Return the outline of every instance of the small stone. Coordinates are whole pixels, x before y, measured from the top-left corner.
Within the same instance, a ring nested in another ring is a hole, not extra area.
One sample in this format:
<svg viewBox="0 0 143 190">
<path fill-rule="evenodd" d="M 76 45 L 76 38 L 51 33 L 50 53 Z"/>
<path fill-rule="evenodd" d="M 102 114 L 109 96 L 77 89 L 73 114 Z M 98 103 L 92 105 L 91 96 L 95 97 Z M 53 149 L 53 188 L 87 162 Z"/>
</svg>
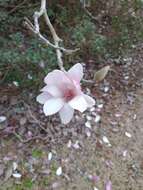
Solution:
<svg viewBox="0 0 143 190">
<path fill-rule="evenodd" d="M 90 129 L 91 129 L 91 124 L 88 120 L 85 124 L 86 127 Z"/>
<path fill-rule="evenodd" d="M 57 177 L 58 176 L 61 176 L 62 174 L 62 167 L 59 167 L 56 172 Z"/>
</svg>

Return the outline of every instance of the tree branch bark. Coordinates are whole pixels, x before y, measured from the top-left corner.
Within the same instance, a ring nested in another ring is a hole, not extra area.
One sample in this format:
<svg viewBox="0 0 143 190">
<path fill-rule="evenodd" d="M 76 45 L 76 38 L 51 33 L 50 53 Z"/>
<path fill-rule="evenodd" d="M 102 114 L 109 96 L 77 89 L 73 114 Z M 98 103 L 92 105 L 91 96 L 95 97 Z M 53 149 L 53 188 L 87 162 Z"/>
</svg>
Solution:
<svg viewBox="0 0 143 190">
<path fill-rule="evenodd" d="M 61 70 L 65 71 L 63 64 L 63 60 L 62 59 L 63 53 L 65 53 L 70 54 L 75 52 L 79 50 L 79 48 L 72 50 L 66 49 L 62 47 L 60 47 L 59 43 L 63 40 L 59 38 L 51 22 L 50 21 L 49 17 L 47 13 L 46 6 L 46 0 L 41 0 L 41 6 L 40 11 L 36 11 L 34 14 L 34 25 L 32 24 L 30 20 L 26 18 L 25 20 L 25 24 L 28 28 L 29 29 L 41 39 L 45 44 L 50 46 L 56 50 L 56 52 L 58 64 Z M 40 31 L 39 20 L 41 16 L 44 16 L 45 21 L 50 30 L 51 33 L 53 38 L 54 44 L 52 43 L 41 34 Z"/>
</svg>

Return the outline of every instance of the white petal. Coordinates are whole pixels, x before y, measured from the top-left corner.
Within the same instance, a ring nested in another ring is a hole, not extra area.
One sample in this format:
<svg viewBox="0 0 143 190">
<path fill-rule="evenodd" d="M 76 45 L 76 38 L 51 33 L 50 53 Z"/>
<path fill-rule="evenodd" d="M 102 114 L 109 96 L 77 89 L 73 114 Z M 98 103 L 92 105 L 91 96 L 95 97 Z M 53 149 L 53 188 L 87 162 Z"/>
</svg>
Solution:
<svg viewBox="0 0 143 190">
<path fill-rule="evenodd" d="M 95 186 L 93 190 L 100 190 L 97 188 Z"/>
<path fill-rule="evenodd" d="M 23 176 L 19 173 L 14 173 L 12 174 L 14 178 L 21 178 Z"/>
<path fill-rule="evenodd" d="M 45 102 L 43 109 L 44 112 L 46 116 L 55 114 L 56 113 L 63 107 L 64 103 L 64 101 L 60 98 L 53 98 L 49 99 L 49 100 Z"/>
<path fill-rule="evenodd" d="M 112 182 L 111 181 L 107 181 L 105 186 L 105 190 L 112 190 Z"/>
<path fill-rule="evenodd" d="M 97 114 L 95 117 L 95 121 L 94 119 L 95 123 L 99 123 L 101 119 L 101 116 Z"/>
<path fill-rule="evenodd" d="M 107 137 L 105 136 L 103 136 L 103 142 L 107 144 L 111 144 L 110 143 Z"/>
<path fill-rule="evenodd" d="M 83 76 L 83 68 L 81 64 L 79 63 L 75 64 L 68 72 L 68 76 L 72 78 L 74 80 L 79 82 L 82 78 Z"/>
<path fill-rule="evenodd" d="M 69 78 L 67 77 L 66 73 L 62 72 L 64 71 L 57 70 L 53 70 L 55 71 L 51 72 L 45 77 L 44 82 L 48 85 L 54 85 L 61 86 L 63 82 L 70 82 Z"/>
<path fill-rule="evenodd" d="M 46 86 L 45 87 L 41 89 L 41 91 L 46 92 L 47 92 L 51 95 L 55 97 L 61 97 L 62 96 L 62 92 L 61 91 L 57 86 L 53 85 L 49 86 L 48 85 Z"/>
<path fill-rule="evenodd" d="M 87 95 L 84 94 L 84 97 L 87 103 L 88 107 L 91 107 L 95 105 L 95 100 L 91 97 Z"/>
<path fill-rule="evenodd" d="M 130 138 L 133 136 L 128 132 L 125 132 L 125 135 Z"/>
<path fill-rule="evenodd" d="M 36 101 L 40 103 L 40 104 L 44 104 L 47 100 L 51 98 L 51 96 L 48 92 L 45 92 L 41 93 L 41 94 L 37 96 Z"/>
<path fill-rule="evenodd" d="M 84 97 L 82 96 L 77 96 L 74 98 L 70 101 L 69 100 L 69 105 L 74 109 L 79 110 L 77 111 L 84 112 L 87 108 L 88 106 L 86 101 Z"/>
<path fill-rule="evenodd" d="M 69 123 L 72 118 L 74 113 L 74 109 L 72 108 L 67 104 L 63 105 L 65 106 L 59 111 L 61 112 L 59 112 L 62 123 L 65 124 Z"/>
<path fill-rule="evenodd" d="M 14 172 L 18 167 L 18 164 L 15 162 L 13 162 L 13 168 Z"/>
<path fill-rule="evenodd" d="M 7 118 L 4 116 L 0 116 L 0 123 L 5 122 Z"/>
<path fill-rule="evenodd" d="M 88 120 L 85 124 L 86 127 L 90 129 L 91 129 L 91 124 Z"/>
<path fill-rule="evenodd" d="M 48 157 L 48 159 L 50 162 L 53 156 L 52 152 L 49 152 Z"/>
<path fill-rule="evenodd" d="M 78 139 L 75 143 L 74 145 L 73 143 L 73 148 L 77 149 L 81 148 L 80 147 Z"/>
<path fill-rule="evenodd" d="M 58 176 L 62 175 L 62 167 L 59 167 L 56 172 L 57 177 Z"/>
</svg>

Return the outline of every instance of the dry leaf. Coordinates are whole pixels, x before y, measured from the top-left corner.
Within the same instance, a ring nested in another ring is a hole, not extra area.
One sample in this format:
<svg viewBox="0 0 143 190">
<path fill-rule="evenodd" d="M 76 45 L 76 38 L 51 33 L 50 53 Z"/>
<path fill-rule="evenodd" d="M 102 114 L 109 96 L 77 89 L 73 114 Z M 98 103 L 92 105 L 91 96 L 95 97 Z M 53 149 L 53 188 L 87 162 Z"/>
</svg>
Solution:
<svg viewBox="0 0 143 190">
<path fill-rule="evenodd" d="M 94 78 L 95 81 L 99 81 L 103 80 L 106 76 L 110 68 L 110 66 L 106 66 L 104 67 L 100 70 L 95 73 Z"/>
</svg>

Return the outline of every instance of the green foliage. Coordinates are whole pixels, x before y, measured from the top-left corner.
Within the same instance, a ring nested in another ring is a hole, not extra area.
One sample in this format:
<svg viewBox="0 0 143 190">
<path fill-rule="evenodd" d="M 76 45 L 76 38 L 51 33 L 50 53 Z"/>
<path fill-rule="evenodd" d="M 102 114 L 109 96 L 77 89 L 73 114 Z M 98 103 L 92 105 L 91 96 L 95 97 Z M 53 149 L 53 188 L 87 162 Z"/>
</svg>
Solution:
<svg viewBox="0 0 143 190">
<path fill-rule="evenodd" d="M 75 27 L 77 28 L 74 28 L 72 32 L 74 34 L 72 35 L 73 41 L 74 39 L 77 44 L 81 43 L 80 44 L 85 42 L 87 40 L 91 38 L 95 35 L 96 28 L 94 24 L 88 19 L 87 18 L 83 18 L 83 20 Z"/>
<path fill-rule="evenodd" d="M 42 151 L 38 149 L 34 149 L 32 152 L 32 157 L 37 158 L 41 158 L 43 154 L 43 152 Z"/>
<path fill-rule="evenodd" d="M 87 18 L 83 18 L 83 19 L 80 24 L 76 26 L 77 27 L 73 29 L 72 33 L 73 33 L 72 37 L 76 45 L 80 45 L 81 50 L 84 47 L 90 48 L 91 52 L 89 53 L 92 55 L 101 54 L 101 55 L 105 54 L 106 50 L 106 45 L 107 41 L 106 36 L 102 35 L 103 34 L 98 34 L 96 31 L 96 27 L 94 23 L 92 22 Z"/>
<path fill-rule="evenodd" d="M 95 22 L 92 18 L 88 16 L 81 7 L 79 1 L 67 1 L 49 0 L 48 13 L 52 22 L 54 25 L 58 34 L 63 40 L 66 47 L 80 47 L 81 51 L 76 54 L 70 56 L 66 56 L 65 59 L 66 68 L 69 68 L 67 63 L 75 61 L 73 59 L 83 59 L 88 55 L 97 59 L 101 57 L 113 57 L 121 55 L 127 52 L 135 44 L 143 40 L 143 20 L 142 16 L 143 4 L 143 0 L 119 0 L 118 2 L 115 0 L 109 0 L 108 4 L 107 1 L 91 0 L 91 7 L 88 8 L 92 15 L 96 17 L 102 13 L 99 23 Z M 41 80 L 48 72 L 57 67 L 57 63 L 55 51 L 41 43 L 38 39 L 33 37 L 23 26 L 23 21 L 25 16 L 31 18 L 35 10 L 38 10 L 40 6 L 40 2 L 35 0 L 25 1 L 25 3 L 21 0 L 0 0 L 0 21 L 1 25 L 0 30 L 0 80 L 1 80 L 0 84 L 5 82 L 8 83 L 15 81 L 19 82 L 19 86 L 35 86 L 40 85 Z M 49 34 L 43 21 L 41 18 L 41 31 L 47 35 L 49 40 Z M 114 6 L 110 8 L 110 4 Z M 44 67 L 40 66 L 44 63 Z"/>
<path fill-rule="evenodd" d="M 94 34 L 91 44 L 91 48 L 93 53 L 104 55 L 107 51 L 107 40 L 106 36 L 99 34 Z"/>
<path fill-rule="evenodd" d="M 47 73 L 53 68 L 56 66 L 56 59 L 54 51 L 50 47 L 46 47 L 40 42 L 36 39 L 31 37 L 30 39 L 23 37 L 25 36 L 21 33 L 17 32 L 17 33 L 9 35 L 9 39 L 4 38 L 0 38 L 0 42 L 4 48 L 0 48 L 0 50 L 1 64 L 0 64 L 2 73 L 6 69 L 4 68 L 8 68 L 5 76 L 4 79 L 5 82 L 13 81 L 17 81 L 20 85 L 24 85 L 26 86 L 36 82 L 39 82 L 37 78 L 41 74 L 45 75 Z M 43 62 L 45 64 L 44 68 L 41 68 L 39 64 Z M 27 77 L 30 76 L 32 77 Z"/>
<path fill-rule="evenodd" d="M 33 185 L 33 184 L 32 180 L 27 178 L 27 180 L 26 178 L 23 182 L 23 188 L 26 189 L 32 189 Z"/>
</svg>

